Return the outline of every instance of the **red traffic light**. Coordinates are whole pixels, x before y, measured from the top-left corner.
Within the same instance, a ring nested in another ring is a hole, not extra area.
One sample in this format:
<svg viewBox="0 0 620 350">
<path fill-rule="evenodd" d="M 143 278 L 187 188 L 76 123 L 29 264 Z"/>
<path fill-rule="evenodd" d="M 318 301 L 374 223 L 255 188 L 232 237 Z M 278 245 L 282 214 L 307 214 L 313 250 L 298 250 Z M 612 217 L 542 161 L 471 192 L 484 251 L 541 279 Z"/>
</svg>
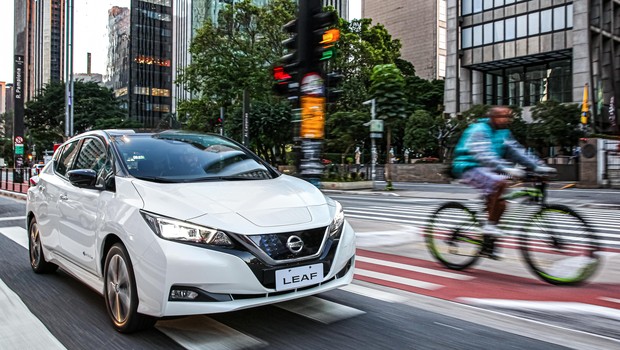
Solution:
<svg viewBox="0 0 620 350">
<path fill-rule="evenodd" d="M 283 66 L 277 66 L 273 68 L 273 76 L 275 80 L 280 81 L 287 80 L 292 78 L 292 76 L 285 71 Z"/>
</svg>

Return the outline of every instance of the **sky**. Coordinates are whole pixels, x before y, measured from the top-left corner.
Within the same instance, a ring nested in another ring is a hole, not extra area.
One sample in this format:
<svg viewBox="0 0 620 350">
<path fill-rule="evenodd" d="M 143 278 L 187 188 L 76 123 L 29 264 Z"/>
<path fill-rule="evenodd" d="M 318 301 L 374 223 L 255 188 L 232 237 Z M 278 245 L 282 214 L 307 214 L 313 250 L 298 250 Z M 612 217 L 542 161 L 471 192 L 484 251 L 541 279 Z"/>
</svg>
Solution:
<svg viewBox="0 0 620 350">
<path fill-rule="evenodd" d="M 92 67 L 92 73 L 98 73 L 105 74 L 108 39 L 107 38 L 107 11 L 113 6 L 129 6 L 129 0 L 74 0 L 74 73 L 86 73 L 87 61 L 87 53 L 91 52 Z M 9 83 L 13 83 L 13 64 L 14 0 L 0 0 L 2 4 L 0 15 L 0 80 Z M 361 17 L 361 0 L 350 0 L 350 19 Z"/>
</svg>

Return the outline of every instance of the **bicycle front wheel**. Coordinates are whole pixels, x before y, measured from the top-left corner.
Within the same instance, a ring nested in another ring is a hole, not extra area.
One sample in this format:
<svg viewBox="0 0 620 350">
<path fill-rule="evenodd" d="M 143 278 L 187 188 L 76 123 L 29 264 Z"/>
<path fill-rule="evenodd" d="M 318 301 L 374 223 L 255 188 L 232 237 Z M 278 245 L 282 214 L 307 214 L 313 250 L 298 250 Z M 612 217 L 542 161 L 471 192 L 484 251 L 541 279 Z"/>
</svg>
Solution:
<svg viewBox="0 0 620 350">
<path fill-rule="evenodd" d="M 530 270 L 542 280 L 555 285 L 574 285 L 584 282 L 595 272 L 600 262 L 596 253 L 600 248 L 597 238 L 592 229 L 584 219 L 571 209 L 562 205 L 551 204 L 543 206 L 531 219 L 525 228 L 521 241 L 521 248 L 522 254 Z"/>
<path fill-rule="evenodd" d="M 475 213 L 462 204 L 457 202 L 448 202 L 439 207 L 433 214 L 426 228 L 426 242 L 429 250 L 435 259 L 448 268 L 457 270 L 461 270 L 471 266 L 479 259 L 479 255 L 483 245 L 483 237 L 479 222 L 476 218 Z"/>
</svg>

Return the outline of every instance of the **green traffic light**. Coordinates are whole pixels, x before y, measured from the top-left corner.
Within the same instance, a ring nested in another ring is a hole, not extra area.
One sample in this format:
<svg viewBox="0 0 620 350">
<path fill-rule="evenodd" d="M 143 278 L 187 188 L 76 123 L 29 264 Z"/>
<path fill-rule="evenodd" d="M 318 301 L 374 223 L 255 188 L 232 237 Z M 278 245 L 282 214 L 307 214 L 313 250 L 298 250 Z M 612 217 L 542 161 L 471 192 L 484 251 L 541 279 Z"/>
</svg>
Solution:
<svg viewBox="0 0 620 350">
<path fill-rule="evenodd" d="M 335 54 L 335 48 L 332 46 L 333 47 L 325 48 L 324 51 L 323 51 L 320 59 L 321 61 L 331 59 Z"/>
</svg>

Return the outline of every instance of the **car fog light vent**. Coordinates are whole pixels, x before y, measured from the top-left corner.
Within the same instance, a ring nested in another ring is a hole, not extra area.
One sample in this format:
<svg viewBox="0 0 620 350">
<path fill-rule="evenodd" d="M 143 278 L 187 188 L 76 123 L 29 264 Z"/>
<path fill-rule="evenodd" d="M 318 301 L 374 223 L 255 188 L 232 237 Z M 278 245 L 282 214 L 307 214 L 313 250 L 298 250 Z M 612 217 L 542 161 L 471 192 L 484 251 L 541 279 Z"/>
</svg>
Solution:
<svg viewBox="0 0 620 350">
<path fill-rule="evenodd" d="M 196 299 L 199 295 L 197 292 L 191 290 L 181 289 L 173 289 L 171 290 L 170 299 L 173 300 L 192 300 Z"/>
</svg>

